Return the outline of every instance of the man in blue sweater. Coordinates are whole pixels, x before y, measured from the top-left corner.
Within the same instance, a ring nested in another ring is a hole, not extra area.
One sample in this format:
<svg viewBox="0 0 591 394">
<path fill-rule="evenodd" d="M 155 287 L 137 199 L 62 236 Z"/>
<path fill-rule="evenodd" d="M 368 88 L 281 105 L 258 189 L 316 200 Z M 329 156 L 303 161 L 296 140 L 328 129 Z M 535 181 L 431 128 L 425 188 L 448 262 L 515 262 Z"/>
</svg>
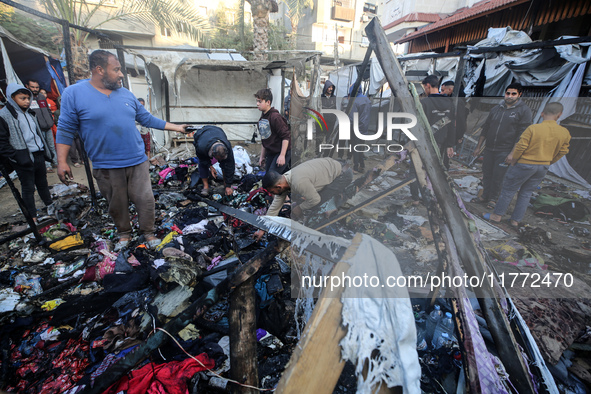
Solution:
<svg viewBox="0 0 591 394">
<path fill-rule="evenodd" d="M 79 135 L 82 140 L 93 165 L 93 175 L 102 194 L 109 202 L 109 213 L 113 219 L 120 237 L 115 250 L 126 247 L 132 236 L 128 206 L 130 200 L 134 203 L 138 212 L 139 230 L 149 247 L 156 247 L 161 241 L 154 236 L 155 207 L 149 174 L 149 164 L 142 139 L 136 127 L 135 121 L 146 127 L 181 132 L 185 133 L 186 125 L 176 125 L 154 117 L 145 109 L 130 91 L 122 87 L 122 77 L 121 66 L 115 55 L 103 50 L 96 50 L 89 56 L 89 66 L 92 74 L 90 80 L 82 81 L 67 88 L 62 95 L 60 117 L 57 134 L 58 176 L 63 183 L 68 184 L 73 178 L 72 173 L 67 161 L 69 150 L 75 136 Z"/>
</svg>

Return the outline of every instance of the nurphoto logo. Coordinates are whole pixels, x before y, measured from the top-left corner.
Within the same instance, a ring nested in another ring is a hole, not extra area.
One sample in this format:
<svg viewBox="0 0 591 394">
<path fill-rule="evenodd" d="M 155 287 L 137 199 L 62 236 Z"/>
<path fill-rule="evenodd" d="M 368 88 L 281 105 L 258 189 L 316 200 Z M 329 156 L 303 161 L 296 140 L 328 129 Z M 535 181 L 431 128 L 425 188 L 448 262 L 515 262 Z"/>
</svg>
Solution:
<svg viewBox="0 0 591 394">
<path fill-rule="evenodd" d="M 409 113 L 387 112 L 386 114 L 378 113 L 378 126 L 375 134 L 364 134 L 359 131 L 359 114 L 354 112 L 353 121 L 353 129 L 355 140 L 368 141 L 377 141 L 382 138 L 385 130 L 387 141 L 393 141 L 393 130 L 401 130 L 410 140 L 418 140 L 409 130 L 417 124 L 417 119 L 415 115 Z M 347 142 L 352 140 L 350 119 L 345 112 L 333 109 L 323 109 L 321 113 L 310 108 L 305 107 L 310 118 L 307 123 L 307 139 L 311 141 L 314 137 L 315 128 L 313 123 L 316 123 L 321 131 L 325 131 L 328 134 L 334 131 L 328 129 L 327 123 L 323 115 L 327 114 L 331 114 L 335 115 L 338 121 L 338 142 Z M 394 153 L 404 150 L 401 144 L 371 143 L 367 143 L 356 143 L 342 146 L 338 143 L 336 145 L 328 143 L 319 144 L 319 152 L 336 149 L 337 152 L 342 150 L 350 152 L 367 152 L 376 147 L 378 153 L 383 147 L 386 151 Z M 399 123 L 406 119 L 411 121 L 407 123 Z"/>
</svg>

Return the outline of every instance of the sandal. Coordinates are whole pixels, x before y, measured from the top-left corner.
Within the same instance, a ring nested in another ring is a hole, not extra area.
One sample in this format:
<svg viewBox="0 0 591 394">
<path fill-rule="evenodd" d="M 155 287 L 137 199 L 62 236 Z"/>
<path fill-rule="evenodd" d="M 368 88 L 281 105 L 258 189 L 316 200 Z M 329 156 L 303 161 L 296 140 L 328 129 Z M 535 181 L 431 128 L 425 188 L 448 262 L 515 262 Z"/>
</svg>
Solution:
<svg viewBox="0 0 591 394">
<path fill-rule="evenodd" d="M 149 248 L 147 249 L 154 249 L 159 246 L 162 241 L 159 239 L 155 237 L 154 238 L 148 241 L 148 240 L 145 241 L 145 245 Z"/>
<path fill-rule="evenodd" d="M 123 249 L 127 247 L 130 241 L 129 239 L 122 239 L 117 242 L 114 247 L 114 252 L 118 252 Z"/>
<path fill-rule="evenodd" d="M 485 200 L 478 197 L 475 197 L 469 201 L 472 203 L 485 203 Z"/>
<path fill-rule="evenodd" d="M 484 213 L 482 216 L 484 219 L 492 223 L 501 223 L 501 221 L 496 221 L 491 219 L 491 213 Z"/>
</svg>

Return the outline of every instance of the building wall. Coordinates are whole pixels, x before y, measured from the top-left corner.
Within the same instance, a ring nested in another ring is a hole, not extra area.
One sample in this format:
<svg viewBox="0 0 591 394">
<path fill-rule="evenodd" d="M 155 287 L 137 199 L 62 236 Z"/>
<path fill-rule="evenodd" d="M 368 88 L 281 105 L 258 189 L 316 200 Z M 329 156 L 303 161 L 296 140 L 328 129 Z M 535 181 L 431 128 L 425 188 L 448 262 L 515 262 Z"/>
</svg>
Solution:
<svg viewBox="0 0 591 394">
<path fill-rule="evenodd" d="M 354 10 L 354 15 L 350 21 L 332 19 L 333 1 L 329 0 L 314 0 L 314 9 L 301 19 L 298 28 L 298 49 L 307 50 L 317 50 L 322 52 L 327 56 L 335 56 L 335 41 L 338 49 L 338 58 L 342 60 L 362 60 L 369 44 L 363 31 L 371 19 L 376 14 L 364 12 L 364 5 L 368 3 L 377 6 L 377 13 L 379 17 L 381 2 L 374 0 L 343 0 L 344 4 Z"/>
</svg>

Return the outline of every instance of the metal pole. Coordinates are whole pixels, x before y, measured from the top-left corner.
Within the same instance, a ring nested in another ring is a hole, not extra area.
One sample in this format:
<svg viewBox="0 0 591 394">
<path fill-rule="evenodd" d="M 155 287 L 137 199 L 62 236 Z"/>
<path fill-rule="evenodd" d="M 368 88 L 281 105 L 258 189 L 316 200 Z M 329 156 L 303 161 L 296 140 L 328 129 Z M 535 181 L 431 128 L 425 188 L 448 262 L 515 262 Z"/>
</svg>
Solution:
<svg viewBox="0 0 591 394">
<path fill-rule="evenodd" d="M 93 178 L 91 172 L 89 160 L 84 146 L 83 140 L 80 138 L 81 153 L 84 162 L 85 170 L 89 186 L 91 197 L 92 205 L 96 210 L 97 205 L 97 201 L 96 192 L 94 186 Z"/>
<path fill-rule="evenodd" d="M 10 177 L 10 175 L 7 170 L 4 164 L 0 163 L 0 170 L 10 188 L 12 193 L 16 200 L 29 226 L 29 230 L 33 233 L 37 242 L 41 242 L 43 239 L 39 233 L 35 222 L 25 206 L 24 200 L 16 188 Z M 3 240 L 9 240 L 9 237 Z"/>
<path fill-rule="evenodd" d="M 127 89 L 129 89 L 128 75 L 127 74 L 125 58 L 123 49 L 121 47 L 117 47 L 117 51 L 118 59 L 121 65 L 121 70 L 124 76 L 123 81 L 123 86 Z"/>
<path fill-rule="evenodd" d="M 68 21 L 62 21 L 62 30 L 64 46 L 64 49 L 66 57 L 66 66 L 68 74 L 68 80 L 70 85 L 73 85 L 75 82 L 73 68 L 73 61 L 71 49 L 70 30 L 70 25 Z"/>
</svg>

